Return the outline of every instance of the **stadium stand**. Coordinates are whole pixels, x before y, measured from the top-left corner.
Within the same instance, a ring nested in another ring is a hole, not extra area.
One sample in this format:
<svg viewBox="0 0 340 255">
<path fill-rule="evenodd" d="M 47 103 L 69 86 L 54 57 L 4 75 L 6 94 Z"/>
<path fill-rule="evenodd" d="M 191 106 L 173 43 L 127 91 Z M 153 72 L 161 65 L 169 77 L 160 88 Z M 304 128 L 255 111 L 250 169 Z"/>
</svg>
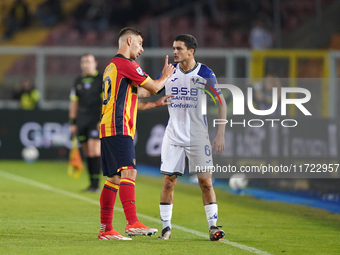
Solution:
<svg viewBox="0 0 340 255">
<path fill-rule="evenodd" d="M 205 30 L 203 46 L 208 47 L 214 47 L 245 48 L 249 47 L 249 33 L 256 20 L 261 16 L 266 22 L 267 27 L 272 28 L 273 24 L 273 1 L 265 0 L 250 1 L 246 0 L 236 0 L 194 1 L 190 0 L 182 1 L 162 1 L 156 4 L 153 0 L 141 2 L 136 0 L 126 1 L 108 1 L 73 0 L 69 1 L 62 1 L 62 6 L 65 19 L 62 24 L 51 29 L 48 38 L 41 44 L 48 46 L 62 45 L 69 46 L 79 45 L 88 46 L 94 45 L 101 46 L 116 46 L 115 34 L 122 26 L 138 24 L 141 30 L 146 32 L 145 46 L 168 47 L 169 38 L 173 38 L 173 33 L 191 33 L 195 35 L 197 18 L 195 13 L 198 5 L 203 15 L 202 22 L 204 32 Z M 281 29 L 283 33 L 288 33 L 293 30 L 305 19 L 315 13 L 315 5 L 314 1 L 303 0 L 299 1 L 289 0 L 280 0 Z M 150 30 L 149 24 L 157 22 L 159 41 L 158 45 L 154 45 L 150 40 Z M 0 14 L 2 18 L 6 16 L 14 0 L 10 0 L 1 3 Z M 44 0 L 24 0 L 28 4 L 31 15 L 35 14 L 36 9 Z M 335 0 L 322 0 L 323 7 Z M 132 13 L 127 11 L 133 5 L 138 11 Z M 85 23 L 85 28 L 80 22 Z M 87 13 L 91 10 L 91 15 Z M 107 26 L 102 24 L 107 22 Z"/>
<path fill-rule="evenodd" d="M 115 1 L 114 5 L 111 1 L 94 1 L 91 8 L 96 8 L 96 4 L 105 5 L 106 8 L 101 8 L 97 11 L 108 17 L 108 28 L 104 31 L 89 30 L 83 31 L 78 29 L 75 14 L 81 5 L 90 2 L 86 0 L 62 1 L 64 20 L 59 24 L 47 29 L 38 29 L 39 23 L 33 22 L 32 27 L 22 32 L 6 43 L 6 45 L 22 45 L 23 41 L 20 35 L 25 34 L 24 45 L 59 46 L 82 46 L 117 47 L 117 33 L 122 26 L 138 24 L 138 28 L 145 34 L 145 47 L 170 47 L 173 38 L 180 33 L 188 33 L 197 35 L 197 22 L 202 26 L 200 30 L 204 31 L 203 36 L 200 41 L 201 46 L 211 48 L 249 48 L 249 33 L 255 20 L 260 17 L 266 21 L 267 27 L 271 28 L 273 17 L 273 8 L 272 1 L 266 0 L 257 1 L 243 0 L 227 0 L 203 1 L 199 2 L 190 0 L 182 1 L 166 1 L 157 2 L 150 0 L 141 3 L 135 0 L 127 1 Z M 308 0 L 297 1 L 289 0 L 281 0 L 280 10 L 282 21 L 282 33 L 288 33 L 293 30 L 307 17 L 313 15 L 316 6 Z M 74 76 L 78 71 L 78 58 L 69 58 L 64 65 L 61 57 L 49 56 L 46 62 L 47 75 L 65 74 Z M 34 75 L 35 70 L 35 59 L 32 55 L 13 58 L 0 71 L 12 75 L 22 73 Z M 304 65 L 310 67 L 300 75 L 312 78 L 314 66 L 321 64 L 307 61 Z M 37 7 L 44 0 L 25 0 L 29 6 L 30 13 L 34 13 Z M 2 18 L 7 13 L 13 0 L 2 2 L 1 7 Z M 126 11 L 132 6 L 138 7 L 139 12 L 127 14 Z M 321 0 L 324 6 L 335 0 Z M 200 21 L 196 15 L 198 10 L 202 13 Z M 154 34 L 159 36 L 154 43 Z M 151 30 L 155 27 L 158 31 Z M 25 39 L 30 37 L 32 41 Z"/>
</svg>

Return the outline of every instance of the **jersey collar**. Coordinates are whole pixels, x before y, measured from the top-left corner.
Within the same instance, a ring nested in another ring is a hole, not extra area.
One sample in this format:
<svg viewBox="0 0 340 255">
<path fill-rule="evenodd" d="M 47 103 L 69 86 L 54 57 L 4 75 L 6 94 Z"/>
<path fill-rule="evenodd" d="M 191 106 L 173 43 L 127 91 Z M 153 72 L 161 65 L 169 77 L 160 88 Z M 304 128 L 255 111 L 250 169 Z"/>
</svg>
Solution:
<svg viewBox="0 0 340 255">
<path fill-rule="evenodd" d="M 122 54 L 116 54 L 115 57 L 122 58 L 130 61 L 131 63 L 133 60 L 129 58 L 127 58 Z"/>
<path fill-rule="evenodd" d="M 179 63 L 179 69 L 182 73 L 187 74 L 191 72 L 195 69 L 196 69 L 197 65 L 198 67 L 198 62 L 196 62 L 195 66 L 191 69 L 187 71 L 184 71 L 181 67 Z"/>
<path fill-rule="evenodd" d="M 96 77 L 98 75 L 98 71 L 97 70 L 92 74 L 94 75 L 88 76 L 83 73 L 82 76 L 83 77 Z"/>
<path fill-rule="evenodd" d="M 122 54 L 116 54 L 115 57 L 118 57 L 126 59 L 126 57 Z"/>
</svg>

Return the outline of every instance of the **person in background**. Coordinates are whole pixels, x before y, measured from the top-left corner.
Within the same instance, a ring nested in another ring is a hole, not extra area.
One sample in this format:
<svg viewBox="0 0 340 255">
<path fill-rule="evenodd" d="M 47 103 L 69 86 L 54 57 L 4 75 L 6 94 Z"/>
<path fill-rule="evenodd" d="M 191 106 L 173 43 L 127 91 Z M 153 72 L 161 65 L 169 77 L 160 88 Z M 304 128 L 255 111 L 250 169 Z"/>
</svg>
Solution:
<svg viewBox="0 0 340 255">
<path fill-rule="evenodd" d="M 27 4 L 22 0 L 15 0 L 10 10 L 8 15 L 5 19 L 4 23 L 5 31 L 2 38 L 3 40 L 7 40 L 11 39 L 16 32 L 21 29 L 28 27 L 30 24 L 30 20 L 31 18 L 29 13 Z"/>
<path fill-rule="evenodd" d="M 256 49 L 258 50 L 272 48 L 273 44 L 273 40 L 272 36 L 270 32 L 266 27 L 264 20 L 260 19 L 258 19 L 255 27 L 253 27 L 250 33 L 250 39 L 249 37 L 250 44 L 252 49 Z"/>
<path fill-rule="evenodd" d="M 75 24 L 74 25 L 77 30 L 82 34 L 86 34 L 92 31 L 97 33 L 102 34 L 106 32 L 108 28 L 108 8 L 106 2 L 103 0 L 92 1 L 90 0 L 82 0 L 77 7 L 74 12 L 74 20 Z"/>
<path fill-rule="evenodd" d="M 258 110 L 267 110 L 271 108 L 273 103 L 273 88 L 277 88 L 278 97 L 278 101 L 276 110 L 275 111 L 272 115 L 279 115 L 281 111 L 281 103 L 280 99 L 281 85 L 280 81 L 276 76 L 268 74 L 265 78 L 264 78 L 262 83 L 254 83 L 253 88 L 254 86 L 254 103 L 256 106 Z"/>
<path fill-rule="evenodd" d="M 77 135 L 78 139 L 82 146 L 82 149 L 87 159 L 88 170 L 90 178 L 90 186 L 84 191 L 91 192 L 99 192 L 99 183 L 101 172 L 100 144 L 98 126 L 100 121 L 102 102 L 102 74 L 98 73 L 97 68 L 97 62 L 94 55 L 90 54 L 86 54 L 81 57 L 80 66 L 82 71 L 81 75 L 77 77 L 71 90 L 70 99 L 69 115 L 70 131 L 72 135 Z"/>
<path fill-rule="evenodd" d="M 38 5 L 36 12 L 36 16 L 37 16 L 40 22 L 43 27 L 48 27 L 52 26 L 56 24 L 62 20 L 62 8 L 60 0 L 47 0 Z"/>
<path fill-rule="evenodd" d="M 27 77 L 25 77 L 20 80 L 19 86 L 13 93 L 13 94 L 12 98 L 15 100 L 19 100 L 21 108 L 25 110 L 33 110 L 37 108 L 38 101 L 39 101 L 41 96 L 39 90 L 35 89 L 31 82 L 31 80 Z"/>
</svg>

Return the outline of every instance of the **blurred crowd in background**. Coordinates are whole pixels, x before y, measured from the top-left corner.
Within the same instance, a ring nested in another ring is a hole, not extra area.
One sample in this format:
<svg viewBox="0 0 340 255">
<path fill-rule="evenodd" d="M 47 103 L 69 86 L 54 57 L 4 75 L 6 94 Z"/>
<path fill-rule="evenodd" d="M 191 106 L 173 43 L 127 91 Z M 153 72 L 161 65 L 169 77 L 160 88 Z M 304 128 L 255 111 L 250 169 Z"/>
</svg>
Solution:
<svg viewBox="0 0 340 255">
<path fill-rule="evenodd" d="M 137 26 L 145 35 L 145 46 L 164 47 L 171 47 L 169 39 L 174 37 L 174 33 L 190 33 L 201 39 L 201 45 L 206 47 L 247 48 L 270 48 L 276 45 L 277 36 L 274 32 L 275 10 L 279 11 L 279 23 L 280 33 L 287 34 L 291 32 L 307 19 L 314 16 L 317 8 L 316 1 L 304 0 L 281 0 L 277 1 L 267 0 L 213 0 L 207 1 L 181 0 L 148 0 L 144 1 L 136 0 L 73 0 L 69 1 L 57 0 L 16 0 L 1 2 L 1 21 L 3 25 L 3 31 L 2 40 L 10 40 L 18 30 L 33 26 L 50 27 L 54 26 L 48 38 L 43 44 L 52 46 L 57 45 L 73 46 L 78 45 L 93 46 L 117 46 L 117 33 L 123 26 Z M 74 7 L 69 13 L 65 9 L 66 2 L 75 2 Z M 320 0 L 321 8 L 325 7 L 335 0 Z M 278 9 L 274 5 L 279 2 Z M 198 33 L 203 33 L 199 37 Z"/>
<path fill-rule="evenodd" d="M 31 42 L 30 46 L 93 47 L 100 49 L 104 47 L 116 47 L 119 30 L 125 26 L 134 26 L 144 33 L 144 47 L 158 47 L 171 48 L 173 40 L 178 34 L 187 33 L 194 35 L 198 40 L 200 49 L 209 49 L 214 48 L 232 50 L 236 48 L 245 49 L 330 49 L 340 49 L 340 37 L 338 25 L 338 11 L 340 7 L 339 1 L 333 0 L 205 0 L 198 1 L 188 0 L 82 0 L 0 0 L 0 45 L 25 46 L 26 39 L 35 36 L 32 32 L 43 29 L 46 33 L 38 43 Z M 37 54 L 27 54 L 20 57 L 3 55 L 0 70 L 0 99 L 18 99 L 19 90 L 25 95 L 27 108 L 35 108 L 36 102 L 44 100 L 67 100 L 72 77 L 79 72 L 79 55 L 50 54 L 44 56 L 43 66 L 44 78 L 37 81 L 38 59 Z M 324 77 L 323 73 L 325 62 L 320 58 L 300 59 L 297 66 L 297 78 L 319 78 Z M 281 78 L 289 78 L 289 59 L 269 59 L 266 63 L 264 76 L 271 75 Z M 225 70 L 229 68 L 224 59 L 215 57 L 211 62 L 207 56 L 204 60 L 212 67 L 219 78 L 225 78 L 227 74 Z M 236 60 L 234 77 L 247 78 L 247 60 L 240 55 Z M 151 76 L 157 71 L 158 59 L 145 57 L 143 65 Z M 37 87 L 41 95 L 36 97 L 36 93 L 26 93 L 22 86 L 23 77 L 29 78 L 32 88 Z M 259 102 L 261 98 L 269 102 L 256 103 L 264 109 L 272 102 L 265 96 L 259 96 L 260 92 L 266 95 L 264 85 L 257 92 L 255 99 Z M 112 56 L 108 54 L 99 56 L 99 68 L 103 69 Z M 321 94 L 323 87 L 318 84 L 314 86 L 309 85 L 309 89 L 316 94 Z M 316 109 L 322 109 L 320 101 L 313 103 Z M 26 33 L 25 36 L 19 37 L 20 32 Z M 319 22 L 323 25 L 320 31 Z M 14 43 L 21 40 L 19 44 Z"/>
</svg>

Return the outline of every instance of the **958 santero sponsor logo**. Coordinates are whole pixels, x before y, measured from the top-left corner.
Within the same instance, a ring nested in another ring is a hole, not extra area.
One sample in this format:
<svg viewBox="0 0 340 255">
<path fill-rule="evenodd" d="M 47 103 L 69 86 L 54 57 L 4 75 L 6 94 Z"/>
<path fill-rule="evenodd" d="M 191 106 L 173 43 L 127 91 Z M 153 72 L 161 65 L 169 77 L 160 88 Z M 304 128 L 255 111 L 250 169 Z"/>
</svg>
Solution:
<svg viewBox="0 0 340 255">
<path fill-rule="evenodd" d="M 185 87 L 172 87 L 171 90 L 173 96 L 174 94 L 174 96 L 171 100 L 171 102 L 170 107 L 175 108 L 197 108 L 198 93 L 198 89 L 197 88 L 193 88 L 189 89 Z M 180 100 L 190 101 L 190 103 L 178 103 L 175 101 L 182 101 Z"/>
<path fill-rule="evenodd" d="M 180 87 L 182 88 L 176 87 L 172 87 L 171 89 L 172 95 L 174 95 L 175 96 L 171 99 L 174 100 L 186 100 L 197 101 L 198 91 L 198 89 L 197 88 L 193 88 L 189 89 L 185 87 Z"/>
</svg>

